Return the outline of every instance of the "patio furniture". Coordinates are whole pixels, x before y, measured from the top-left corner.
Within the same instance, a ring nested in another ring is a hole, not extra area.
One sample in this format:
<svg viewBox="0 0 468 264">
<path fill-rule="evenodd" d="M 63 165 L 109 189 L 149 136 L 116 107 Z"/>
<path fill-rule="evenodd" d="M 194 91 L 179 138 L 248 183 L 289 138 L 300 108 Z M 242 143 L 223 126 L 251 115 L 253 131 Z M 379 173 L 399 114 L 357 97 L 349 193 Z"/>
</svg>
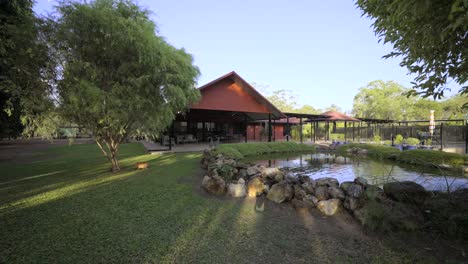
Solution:
<svg viewBox="0 0 468 264">
<path fill-rule="evenodd" d="M 192 134 L 187 134 L 184 139 L 184 143 L 198 143 L 197 137 L 196 139 Z"/>
<path fill-rule="evenodd" d="M 164 136 L 163 139 L 163 145 L 165 146 L 169 146 L 170 144 L 170 142 L 171 142 L 171 145 L 175 145 L 175 139 L 173 138 L 169 138 L 169 136 Z M 170 141 L 168 140 L 172 140 Z"/>
<path fill-rule="evenodd" d="M 183 135 L 177 135 L 176 138 L 176 143 L 179 144 L 185 143 L 185 136 Z"/>
</svg>

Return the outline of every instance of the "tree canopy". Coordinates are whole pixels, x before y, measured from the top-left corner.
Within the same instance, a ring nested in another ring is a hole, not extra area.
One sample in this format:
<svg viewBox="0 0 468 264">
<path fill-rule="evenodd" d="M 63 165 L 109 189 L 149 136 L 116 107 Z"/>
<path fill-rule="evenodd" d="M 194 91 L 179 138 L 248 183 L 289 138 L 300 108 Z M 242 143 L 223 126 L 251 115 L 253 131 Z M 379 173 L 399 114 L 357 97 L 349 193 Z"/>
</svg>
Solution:
<svg viewBox="0 0 468 264">
<path fill-rule="evenodd" d="M 405 95 L 410 89 L 404 87 L 393 81 L 385 81 L 378 80 L 370 83 L 365 87 L 361 87 L 354 99 L 353 110 L 353 114 L 358 117 L 395 120 L 428 120 L 429 116 L 430 110 L 435 110 L 436 119 L 464 118 L 468 111 L 463 109 L 463 105 L 468 102 L 467 96 L 457 95 L 442 101 L 430 100 L 426 98 L 414 97 L 408 97 Z"/>
<path fill-rule="evenodd" d="M 112 163 L 113 171 L 119 170 L 116 154 L 119 146 L 125 138 L 138 130 L 150 133 L 158 133 L 166 129 L 178 111 L 182 111 L 198 99 L 199 93 L 195 86 L 199 71 L 192 63 L 192 57 L 182 49 L 177 49 L 168 44 L 161 36 L 156 35 L 156 25 L 149 17 L 149 12 L 130 1 L 97 0 L 90 3 L 72 2 L 63 2 L 58 6 L 59 16 L 55 21 L 57 29 L 53 41 L 62 62 L 60 66 L 62 70 L 57 87 L 60 105 L 60 112 L 66 119 L 91 131 L 104 154 Z"/>
<path fill-rule="evenodd" d="M 357 0 L 357 6 L 362 9 L 363 13 L 374 20 L 373 27 L 375 32 L 384 43 L 392 43 L 394 51 L 383 57 L 403 57 L 400 65 L 407 68 L 409 72 L 417 75 L 414 83 L 414 89 L 410 94 L 419 94 L 425 97 L 432 96 L 439 99 L 444 96 L 444 91 L 449 88 L 449 81 L 454 81 L 462 86 L 460 93 L 464 94 L 468 93 L 468 42 L 468 1 L 462 0 L 427 1 L 417 0 L 392 0 L 388 1 L 374 0 Z"/>
<path fill-rule="evenodd" d="M 16 1 L 0 1 L 0 103 L 0 119 L 2 123 L 0 127 L 0 138 L 5 136 L 10 137 L 18 136 L 22 131 L 24 125 L 34 125 L 35 117 L 53 106 L 50 96 L 51 90 L 50 81 L 54 71 L 49 59 L 49 51 L 44 38 L 47 32 L 44 20 L 35 16 L 32 10 L 33 0 L 18 0 Z"/>
</svg>

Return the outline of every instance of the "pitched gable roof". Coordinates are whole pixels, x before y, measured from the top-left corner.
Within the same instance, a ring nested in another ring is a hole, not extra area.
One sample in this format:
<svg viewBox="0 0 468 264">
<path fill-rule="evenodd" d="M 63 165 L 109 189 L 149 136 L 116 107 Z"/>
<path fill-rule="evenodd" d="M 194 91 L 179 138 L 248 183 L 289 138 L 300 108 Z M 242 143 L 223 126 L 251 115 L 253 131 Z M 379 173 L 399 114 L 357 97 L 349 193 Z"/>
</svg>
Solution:
<svg viewBox="0 0 468 264">
<path fill-rule="evenodd" d="M 255 120 L 268 118 L 268 114 L 270 113 L 273 119 L 285 118 L 286 117 L 283 113 L 264 97 L 253 87 L 235 72 L 233 71 L 204 85 L 199 88 L 202 96 L 199 102 L 194 105 L 190 108 L 199 109 L 224 111 L 241 112 L 246 113 L 250 118 Z"/>
</svg>

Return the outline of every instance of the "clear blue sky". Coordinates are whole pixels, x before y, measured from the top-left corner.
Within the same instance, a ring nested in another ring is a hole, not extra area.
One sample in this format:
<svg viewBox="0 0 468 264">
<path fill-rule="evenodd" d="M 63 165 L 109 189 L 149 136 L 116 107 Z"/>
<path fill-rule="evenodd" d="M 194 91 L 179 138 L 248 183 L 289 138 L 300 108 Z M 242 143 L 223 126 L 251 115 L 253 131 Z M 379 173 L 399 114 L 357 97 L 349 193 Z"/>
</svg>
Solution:
<svg viewBox="0 0 468 264">
<path fill-rule="evenodd" d="M 181 0 L 163 1 L 139 0 L 139 4 L 153 11 L 153 20 L 157 23 L 160 34 L 176 47 L 183 47 L 194 56 L 195 64 L 202 70 L 198 83 L 202 85 L 224 74 L 234 70 L 248 81 L 268 86 L 264 93 L 280 89 L 288 89 L 298 96 L 298 105 L 309 104 L 316 108 L 323 108 L 335 103 L 348 112 L 352 109 L 353 99 L 359 88 L 374 80 L 394 80 L 408 88 L 413 78 L 407 74 L 407 70 L 399 66 L 400 59 L 381 59 L 392 47 L 381 45 L 371 29 L 371 20 L 362 16 L 352 1 L 315 1 L 305 0 L 297 1 L 275 0 L 235 1 Z M 40 14 L 52 11 L 56 1 L 46 0 L 38 0 L 35 6 L 35 11 Z"/>
</svg>

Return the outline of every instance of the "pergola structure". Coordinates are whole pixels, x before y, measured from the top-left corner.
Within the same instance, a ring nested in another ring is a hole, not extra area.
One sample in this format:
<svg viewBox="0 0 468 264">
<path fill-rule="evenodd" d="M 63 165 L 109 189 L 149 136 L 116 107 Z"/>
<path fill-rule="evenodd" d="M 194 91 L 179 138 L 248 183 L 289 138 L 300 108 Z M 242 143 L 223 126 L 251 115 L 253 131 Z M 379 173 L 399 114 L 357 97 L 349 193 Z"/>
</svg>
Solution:
<svg viewBox="0 0 468 264">
<path fill-rule="evenodd" d="M 358 122 L 362 121 L 358 119 L 350 116 L 345 115 L 345 114 L 334 111 L 331 110 L 323 113 L 318 117 L 310 118 L 305 122 L 313 123 L 314 129 L 314 143 L 316 140 L 316 132 L 318 128 L 318 124 L 321 122 L 325 122 L 325 128 L 327 132 L 326 135 L 326 140 L 330 139 L 329 127 L 330 123 L 332 123 L 336 126 L 336 122 L 344 122 L 345 134 L 344 132 L 345 138 L 345 142 L 347 139 L 347 125 L 350 121 L 351 122 L 353 123 L 353 139 L 354 141 L 354 122 Z"/>
</svg>

